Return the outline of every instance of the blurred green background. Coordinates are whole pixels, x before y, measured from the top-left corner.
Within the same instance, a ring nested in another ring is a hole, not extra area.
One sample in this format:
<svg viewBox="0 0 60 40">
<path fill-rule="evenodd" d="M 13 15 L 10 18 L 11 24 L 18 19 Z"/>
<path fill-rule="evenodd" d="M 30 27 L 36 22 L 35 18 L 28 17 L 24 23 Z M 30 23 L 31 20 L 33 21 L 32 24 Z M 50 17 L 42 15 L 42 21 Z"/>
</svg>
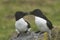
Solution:
<svg viewBox="0 0 60 40">
<path fill-rule="evenodd" d="M 33 10 L 38 8 L 39 9 L 42 11 L 53 24 L 54 25 L 58 27 L 60 26 L 60 0 L 0 0 L 0 40 L 8 40 L 10 36 L 15 30 L 15 20 L 14 15 L 16 11 L 20 11 L 29 12 Z M 31 25 L 34 26 L 34 24 Z"/>
</svg>

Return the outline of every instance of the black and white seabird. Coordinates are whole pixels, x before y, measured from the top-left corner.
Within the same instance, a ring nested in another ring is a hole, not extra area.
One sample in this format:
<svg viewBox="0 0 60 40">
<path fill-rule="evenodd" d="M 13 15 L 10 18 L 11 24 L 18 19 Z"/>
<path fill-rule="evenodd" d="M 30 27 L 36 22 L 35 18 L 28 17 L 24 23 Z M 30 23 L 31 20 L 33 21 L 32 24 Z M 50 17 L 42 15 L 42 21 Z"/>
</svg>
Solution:
<svg viewBox="0 0 60 40">
<path fill-rule="evenodd" d="M 51 37 L 51 31 L 53 27 L 53 26 L 50 20 L 48 20 L 48 18 L 42 13 L 40 9 L 35 9 L 35 10 L 30 13 L 30 14 L 35 16 L 35 24 L 36 24 L 38 29 L 40 30 L 36 32 L 48 32 L 50 39 Z"/>
<path fill-rule="evenodd" d="M 18 34 L 17 37 L 21 34 L 19 33 L 28 33 L 26 32 L 30 31 L 31 27 L 30 29 L 30 25 L 26 20 L 25 21 L 23 17 L 28 14 L 23 12 L 18 11 L 17 13 L 16 11 L 15 18 L 16 20 L 15 24 L 16 30 Z"/>
</svg>

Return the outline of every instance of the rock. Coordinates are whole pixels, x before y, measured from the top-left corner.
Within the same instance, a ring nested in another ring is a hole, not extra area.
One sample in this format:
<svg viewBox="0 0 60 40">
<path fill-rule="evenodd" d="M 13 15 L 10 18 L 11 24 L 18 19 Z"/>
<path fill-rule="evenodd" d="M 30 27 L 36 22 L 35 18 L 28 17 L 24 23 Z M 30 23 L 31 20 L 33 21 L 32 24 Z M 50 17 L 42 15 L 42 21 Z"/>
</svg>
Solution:
<svg viewBox="0 0 60 40">
<path fill-rule="evenodd" d="M 20 37 L 16 37 L 16 35 L 13 36 L 9 39 L 12 40 L 38 40 L 43 37 L 43 33 L 41 36 L 39 33 L 30 32 L 28 33 L 23 33 L 18 36 Z"/>
</svg>

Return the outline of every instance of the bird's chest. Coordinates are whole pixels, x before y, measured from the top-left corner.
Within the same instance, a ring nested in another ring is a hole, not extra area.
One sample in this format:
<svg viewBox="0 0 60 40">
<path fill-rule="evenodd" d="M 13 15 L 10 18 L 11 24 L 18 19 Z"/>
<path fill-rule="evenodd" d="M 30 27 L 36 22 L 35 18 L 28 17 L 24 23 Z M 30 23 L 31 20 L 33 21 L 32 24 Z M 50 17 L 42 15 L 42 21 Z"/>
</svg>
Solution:
<svg viewBox="0 0 60 40">
<path fill-rule="evenodd" d="M 26 30 L 27 29 L 27 25 L 28 25 L 24 20 L 20 20 L 15 22 L 17 23 L 15 25 L 17 29 L 22 30 Z"/>
<path fill-rule="evenodd" d="M 37 17 L 35 18 L 35 22 L 38 28 L 39 29 L 43 31 L 43 30 L 47 29 L 46 22 L 47 21 L 41 18 Z"/>
<path fill-rule="evenodd" d="M 44 19 L 39 17 L 35 17 L 35 23 L 39 25 L 43 25 L 46 24 L 46 20 L 44 20 Z"/>
<path fill-rule="evenodd" d="M 19 26 L 23 26 L 22 27 L 27 25 L 27 23 L 25 21 L 21 20 L 15 23 Z"/>
</svg>

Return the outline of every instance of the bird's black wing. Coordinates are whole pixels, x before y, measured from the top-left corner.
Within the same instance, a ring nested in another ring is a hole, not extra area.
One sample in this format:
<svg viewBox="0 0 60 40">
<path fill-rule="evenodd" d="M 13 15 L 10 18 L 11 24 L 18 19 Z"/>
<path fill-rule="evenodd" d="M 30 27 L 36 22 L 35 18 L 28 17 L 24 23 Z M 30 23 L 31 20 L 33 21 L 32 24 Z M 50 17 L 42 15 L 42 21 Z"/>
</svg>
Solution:
<svg viewBox="0 0 60 40">
<path fill-rule="evenodd" d="M 24 32 L 27 33 L 29 28 L 31 28 L 30 24 L 25 20 L 25 23 L 26 21 L 28 25 L 27 27 L 28 29 Z"/>
<path fill-rule="evenodd" d="M 30 23 L 29 23 L 26 21 L 28 25 L 28 26 L 26 27 L 31 28 Z"/>
<path fill-rule="evenodd" d="M 49 21 L 47 21 L 47 25 L 49 29 L 52 29 L 53 27 L 52 23 Z"/>
</svg>

